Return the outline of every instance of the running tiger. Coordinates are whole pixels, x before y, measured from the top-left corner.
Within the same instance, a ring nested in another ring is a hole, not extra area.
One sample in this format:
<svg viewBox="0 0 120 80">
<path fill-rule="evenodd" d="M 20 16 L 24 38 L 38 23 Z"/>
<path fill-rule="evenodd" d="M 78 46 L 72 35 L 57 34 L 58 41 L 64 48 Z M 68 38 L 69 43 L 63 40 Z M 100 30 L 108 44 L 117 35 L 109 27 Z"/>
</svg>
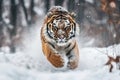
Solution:
<svg viewBox="0 0 120 80">
<path fill-rule="evenodd" d="M 42 46 L 42 50 L 44 54 L 47 58 L 50 63 L 55 67 L 58 68 L 62 67 L 67 66 L 68 69 L 73 69 L 77 68 L 79 61 L 79 54 L 78 45 L 75 39 L 77 33 L 79 33 L 79 26 L 78 28 L 76 21 L 75 23 L 74 16 L 76 16 L 72 13 L 70 13 L 62 7 L 60 6 L 55 6 L 51 8 L 47 14 L 47 16 L 45 18 L 43 25 L 41 29 L 41 38 Z M 65 56 L 67 59 L 67 63 L 64 58 Z"/>
</svg>

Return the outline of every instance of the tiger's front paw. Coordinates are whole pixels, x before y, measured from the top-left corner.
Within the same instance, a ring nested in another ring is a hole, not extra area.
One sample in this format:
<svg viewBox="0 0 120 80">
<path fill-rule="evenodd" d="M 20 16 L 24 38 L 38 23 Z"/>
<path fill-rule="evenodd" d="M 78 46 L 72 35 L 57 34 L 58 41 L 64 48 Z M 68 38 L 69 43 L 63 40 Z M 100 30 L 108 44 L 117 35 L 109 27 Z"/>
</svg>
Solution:
<svg viewBox="0 0 120 80">
<path fill-rule="evenodd" d="M 48 58 L 48 59 L 53 66 L 57 67 L 57 68 L 65 66 L 64 65 L 64 61 L 60 55 L 58 54 L 50 54 Z"/>
<path fill-rule="evenodd" d="M 78 63 L 79 61 L 77 60 L 80 60 L 76 57 L 71 56 L 73 57 L 69 58 L 69 60 L 67 64 L 67 67 L 70 69 L 74 69 L 78 67 Z"/>
<path fill-rule="evenodd" d="M 70 62 L 68 62 L 67 67 L 70 69 L 74 69 L 78 67 L 78 62 L 74 61 Z"/>
</svg>

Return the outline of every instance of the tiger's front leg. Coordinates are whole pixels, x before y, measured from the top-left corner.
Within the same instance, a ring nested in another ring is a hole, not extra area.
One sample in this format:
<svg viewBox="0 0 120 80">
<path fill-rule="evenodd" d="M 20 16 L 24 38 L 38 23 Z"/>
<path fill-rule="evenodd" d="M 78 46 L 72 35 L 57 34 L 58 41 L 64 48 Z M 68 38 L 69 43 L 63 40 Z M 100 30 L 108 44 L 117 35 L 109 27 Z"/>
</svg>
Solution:
<svg viewBox="0 0 120 80">
<path fill-rule="evenodd" d="M 78 67 L 79 59 L 79 53 L 77 43 L 76 46 L 67 54 L 68 60 L 67 67 L 70 69 L 74 69 Z"/>
<path fill-rule="evenodd" d="M 58 67 L 63 67 L 64 66 L 64 62 L 61 56 L 55 53 L 50 53 L 48 57 L 47 58 L 53 66 Z"/>
<path fill-rule="evenodd" d="M 60 55 L 53 50 L 51 46 L 50 48 L 50 44 L 46 43 L 45 42 L 42 38 L 42 48 L 43 52 L 47 58 L 48 60 L 53 66 L 58 67 L 63 67 L 64 66 L 64 62 L 61 56 L 62 55 Z"/>
</svg>

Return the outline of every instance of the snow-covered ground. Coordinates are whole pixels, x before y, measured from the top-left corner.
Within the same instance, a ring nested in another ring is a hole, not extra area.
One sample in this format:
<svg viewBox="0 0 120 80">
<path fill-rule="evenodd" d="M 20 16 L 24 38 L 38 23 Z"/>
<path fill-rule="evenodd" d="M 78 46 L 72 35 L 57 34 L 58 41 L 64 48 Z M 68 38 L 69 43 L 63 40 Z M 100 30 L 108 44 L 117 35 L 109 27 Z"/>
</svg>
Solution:
<svg viewBox="0 0 120 80">
<path fill-rule="evenodd" d="M 80 60 L 79 65 L 77 69 L 73 70 L 57 69 L 52 66 L 46 59 L 44 55 L 42 54 L 40 41 L 39 36 L 39 29 L 36 29 L 32 31 L 36 32 L 31 34 L 32 35 L 27 35 L 27 37 L 24 41 L 24 43 L 27 45 L 24 47 L 24 51 L 18 50 L 15 54 L 9 53 L 9 48 L 2 48 L 0 51 L 0 80 L 120 80 L 120 71 L 118 68 L 117 70 L 117 65 L 114 63 L 113 62 L 114 68 L 113 70 L 110 74 L 109 70 L 109 66 L 106 66 L 105 64 L 108 60 L 107 54 L 113 57 L 114 57 L 117 55 L 120 55 L 120 44 L 118 45 L 111 46 L 106 48 L 98 48 L 92 47 L 82 48 L 79 44 L 80 56 Z M 115 55 L 113 54 L 117 54 Z"/>
</svg>

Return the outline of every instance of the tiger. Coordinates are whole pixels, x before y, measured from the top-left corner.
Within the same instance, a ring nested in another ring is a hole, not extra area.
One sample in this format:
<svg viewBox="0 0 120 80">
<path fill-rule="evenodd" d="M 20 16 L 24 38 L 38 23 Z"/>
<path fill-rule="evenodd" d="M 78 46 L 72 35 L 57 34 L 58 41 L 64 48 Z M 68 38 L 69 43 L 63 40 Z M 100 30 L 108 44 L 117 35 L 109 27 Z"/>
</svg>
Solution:
<svg viewBox="0 0 120 80">
<path fill-rule="evenodd" d="M 57 68 L 61 68 L 65 66 L 69 69 L 74 69 L 78 67 L 79 59 L 79 53 L 78 44 L 76 39 L 77 33 L 79 36 L 79 29 L 78 25 L 75 20 L 75 14 L 73 13 L 68 12 L 67 10 L 60 6 L 53 6 L 48 12 L 44 19 L 43 24 L 41 28 L 41 38 L 42 50 L 48 61 L 49 62 L 55 67 Z M 66 60 L 66 62 L 64 58 L 68 59 Z"/>
</svg>

